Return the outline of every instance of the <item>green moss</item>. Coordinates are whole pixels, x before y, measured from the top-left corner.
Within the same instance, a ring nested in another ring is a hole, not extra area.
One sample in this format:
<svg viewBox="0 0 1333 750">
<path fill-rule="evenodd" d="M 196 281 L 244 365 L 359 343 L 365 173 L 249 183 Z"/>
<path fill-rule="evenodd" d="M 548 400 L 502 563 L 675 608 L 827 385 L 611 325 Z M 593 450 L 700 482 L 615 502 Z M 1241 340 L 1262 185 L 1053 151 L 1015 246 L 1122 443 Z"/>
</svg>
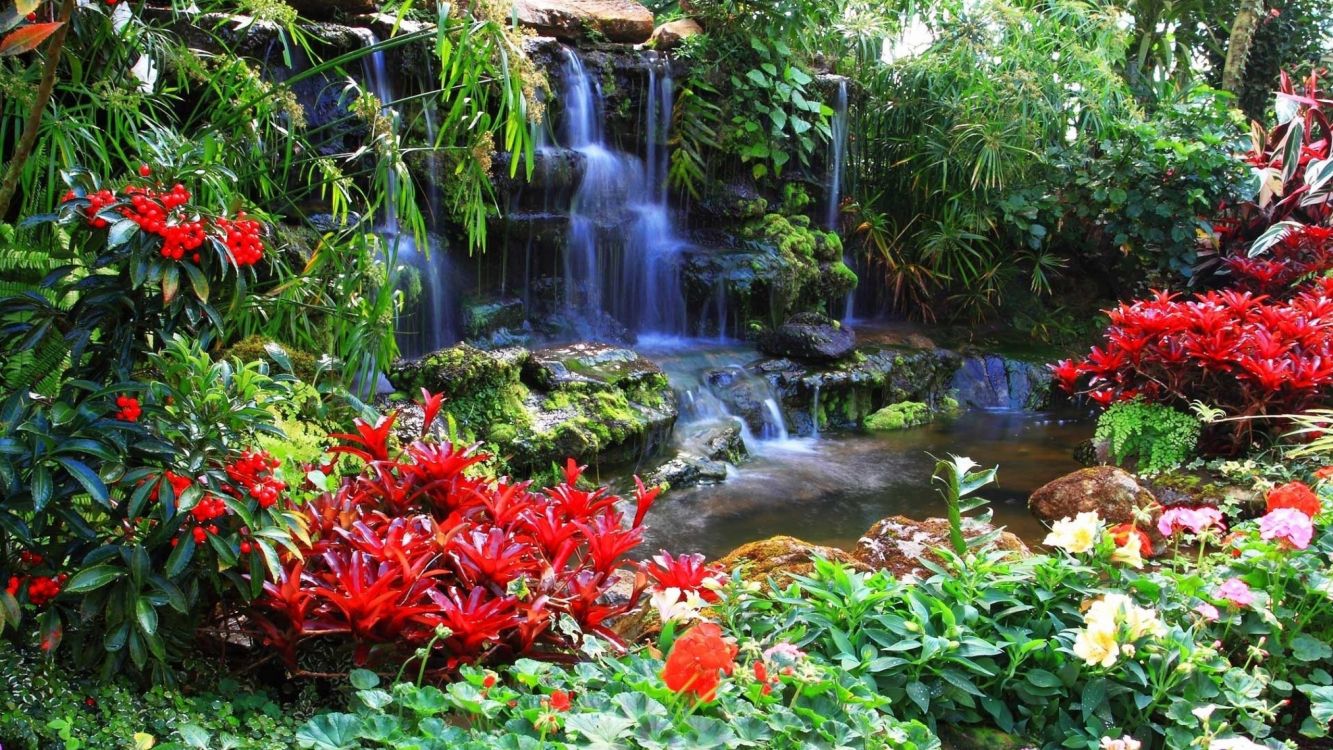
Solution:
<svg viewBox="0 0 1333 750">
<path fill-rule="evenodd" d="M 933 415 L 928 404 L 920 402 L 907 401 L 890 405 L 865 418 L 865 428 L 872 431 L 892 431 L 905 429 L 926 424 L 932 421 Z"/>
<path fill-rule="evenodd" d="M 855 290 L 859 282 L 859 276 L 840 260 L 835 262 L 826 264 L 821 268 L 818 291 L 819 298 L 825 300 L 834 300 L 845 297 Z"/>
<path fill-rule="evenodd" d="M 526 358 L 526 352 L 485 352 L 464 344 L 430 354 L 420 359 L 396 363 L 389 376 L 396 388 L 415 394 L 422 388 L 447 396 L 443 409 L 456 420 L 463 431 L 491 439 L 497 426 L 508 425 L 519 432 L 531 426 L 531 417 L 522 404 L 531 391 L 520 381 L 522 363 Z"/>
<path fill-rule="evenodd" d="M 282 371 L 268 350 L 270 346 L 277 347 L 286 357 L 291 364 L 292 374 L 302 381 L 308 383 L 314 382 L 318 372 L 318 358 L 311 354 L 260 336 L 252 336 L 236 343 L 220 353 L 218 359 L 236 358 L 245 363 L 260 361 L 268 362 L 272 369 Z"/>
<path fill-rule="evenodd" d="M 785 213 L 796 214 L 803 211 L 812 204 L 813 200 L 805 186 L 799 183 L 789 183 L 784 186 L 782 207 Z"/>
</svg>

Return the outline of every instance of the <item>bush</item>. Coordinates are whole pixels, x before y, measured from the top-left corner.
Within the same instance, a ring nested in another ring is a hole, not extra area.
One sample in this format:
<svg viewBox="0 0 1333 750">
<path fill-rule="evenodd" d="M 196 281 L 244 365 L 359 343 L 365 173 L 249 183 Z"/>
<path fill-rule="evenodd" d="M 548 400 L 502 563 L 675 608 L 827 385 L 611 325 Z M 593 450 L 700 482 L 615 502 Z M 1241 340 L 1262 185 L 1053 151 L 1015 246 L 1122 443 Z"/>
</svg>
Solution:
<svg viewBox="0 0 1333 750">
<path fill-rule="evenodd" d="M 1141 473 L 1157 473 L 1171 470 L 1184 464 L 1194 453 L 1200 433 L 1200 422 L 1192 416 L 1164 406 L 1133 401 L 1114 404 L 1098 418 L 1095 441 L 1107 443 L 1116 462 L 1122 465 L 1132 459 L 1136 461 L 1136 470 Z"/>
<path fill-rule="evenodd" d="M 1297 413 L 1325 403 L 1333 378 L 1333 279 L 1322 279 L 1301 287 L 1290 300 L 1274 300 L 1239 291 L 1202 293 L 1187 300 L 1165 292 L 1106 311 L 1111 320 L 1103 343 L 1082 360 L 1065 360 L 1052 367 L 1057 383 L 1069 393 L 1084 393 L 1102 406 L 1137 399 L 1183 409 L 1198 401 L 1221 410 L 1229 417 L 1263 417 Z M 1212 425 L 1204 434 L 1203 448 L 1231 454 L 1249 445 L 1256 430 L 1278 429 L 1281 425 L 1244 420 Z"/>
</svg>

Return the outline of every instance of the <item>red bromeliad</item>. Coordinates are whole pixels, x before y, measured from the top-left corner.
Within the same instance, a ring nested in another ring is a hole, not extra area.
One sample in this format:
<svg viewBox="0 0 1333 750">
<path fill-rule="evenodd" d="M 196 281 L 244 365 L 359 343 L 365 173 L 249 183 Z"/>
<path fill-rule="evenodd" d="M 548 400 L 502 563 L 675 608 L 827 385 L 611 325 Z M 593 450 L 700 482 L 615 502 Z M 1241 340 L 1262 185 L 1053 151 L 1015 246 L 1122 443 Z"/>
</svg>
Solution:
<svg viewBox="0 0 1333 750">
<path fill-rule="evenodd" d="M 728 577 L 722 567 L 705 565 L 705 557 L 700 554 L 685 554 L 675 557 L 664 550 L 651 559 L 641 564 L 641 569 L 653 582 L 656 589 L 676 588 L 685 593 L 697 593 L 705 602 L 716 602 L 719 597 L 716 587 L 726 581 Z"/>
<path fill-rule="evenodd" d="M 570 460 L 559 485 L 536 493 L 528 483 L 480 478 L 468 471 L 487 456 L 448 444 L 413 443 L 397 451 L 389 444 L 394 414 L 373 425 L 358 420 L 355 433 L 335 435 L 344 442 L 332 451 L 361 458 L 364 468 L 297 509 L 307 519 L 310 538 L 300 557 L 288 555 L 278 584 L 266 584 L 253 614 L 266 639 L 291 663 L 301 642 L 330 635 L 352 640 L 359 661 L 368 661 L 377 650 L 397 660 L 432 642 L 431 664 L 448 671 L 463 663 L 501 661 L 520 655 L 560 658 L 576 645 L 563 621 L 616 641 L 607 621 L 630 610 L 643 590 L 637 586 L 627 601 L 611 601 L 605 596 L 627 565 L 625 556 L 641 540 L 643 517 L 659 492 L 639 484 L 634 496 L 635 519 L 626 527 L 619 498 L 604 488 L 579 489 L 583 468 Z M 425 410 L 438 411 L 439 399 L 425 393 Z"/>
</svg>

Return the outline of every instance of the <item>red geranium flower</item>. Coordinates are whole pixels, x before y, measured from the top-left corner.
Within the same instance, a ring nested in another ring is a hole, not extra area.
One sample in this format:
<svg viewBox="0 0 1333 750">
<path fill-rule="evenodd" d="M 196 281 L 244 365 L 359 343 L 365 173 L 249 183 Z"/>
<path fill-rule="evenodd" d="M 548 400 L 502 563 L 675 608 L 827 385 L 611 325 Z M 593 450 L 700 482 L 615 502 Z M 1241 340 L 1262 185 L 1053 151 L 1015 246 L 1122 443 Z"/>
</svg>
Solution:
<svg viewBox="0 0 1333 750">
<path fill-rule="evenodd" d="M 1141 555 L 1152 556 L 1154 552 L 1150 537 L 1142 530 L 1129 523 L 1114 526 L 1110 531 L 1117 547 L 1125 547 L 1132 536 L 1137 536 L 1139 541 Z"/>
<path fill-rule="evenodd" d="M 1282 508 L 1288 508 L 1297 510 L 1312 518 L 1316 516 L 1321 509 L 1321 504 L 1319 499 L 1311 489 L 1303 482 L 1295 481 L 1280 486 L 1270 491 L 1267 497 L 1267 512 Z"/>
<path fill-rule="evenodd" d="M 675 642 L 667 658 L 661 675 L 667 687 L 678 693 L 692 693 L 703 701 L 714 701 L 722 675 L 730 675 L 734 668 L 734 660 L 738 652 L 737 645 L 724 640 L 720 626 L 712 623 L 702 623 L 690 629 Z"/>
<path fill-rule="evenodd" d="M 561 690 L 556 690 L 550 696 L 548 701 L 550 708 L 556 711 L 563 712 L 568 711 L 572 705 L 572 697 L 569 692 Z"/>
</svg>

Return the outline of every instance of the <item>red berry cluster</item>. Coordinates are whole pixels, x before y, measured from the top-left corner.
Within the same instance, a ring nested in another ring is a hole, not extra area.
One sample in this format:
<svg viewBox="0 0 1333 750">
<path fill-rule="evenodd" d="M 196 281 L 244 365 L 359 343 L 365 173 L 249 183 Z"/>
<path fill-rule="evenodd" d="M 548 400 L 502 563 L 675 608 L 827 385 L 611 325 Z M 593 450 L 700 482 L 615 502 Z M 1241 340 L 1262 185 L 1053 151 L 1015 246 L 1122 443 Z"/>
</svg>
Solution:
<svg viewBox="0 0 1333 750">
<path fill-rule="evenodd" d="M 190 478 L 167 470 L 162 474 L 162 479 L 169 483 L 173 491 L 173 496 L 178 503 L 181 495 L 193 482 Z M 158 501 L 160 494 L 160 483 L 156 483 L 150 494 L 151 500 Z"/>
<path fill-rule="evenodd" d="M 190 512 L 198 523 L 204 524 L 224 515 L 227 511 L 225 501 L 218 497 L 211 496 L 202 498 L 199 503 L 192 508 Z"/>
<path fill-rule="evenodd" d="M 26 582 L 29 602 L 38 607 L 44 606 L 60 594 L 69 576 L 63 573 L 55 576 L 10 576 L 5 589 L 10 596 L 17 598 Z"/>
<path fill-rule="evenodd" d="M 219 219 L 215 223 L 225 234 L 225 242 L 236 263 L 241 266 L 255 265 L 262 258 L 264 249 L 262 241 L 263 227 L 258 221 L 251 219 L 243 211 L 238 213 L 235 220 Z"/>
<path fill-rule="evenodd" d="M 140 404 L 137 398 L 127 395 L 121 395 L 116 398 L 115 403 L 119 410 L 114 417 L 123 421 L 134 422 L 138 421 L 142 411 Z"/>
<path fill-rule="evenodd" d="M 168 191 L 157 191 L 151 188 L 131 187 L 125 189 L 131 204 L 120 209 L 122 215 L 139 225 L 143 231 L 163 238 L 163 245 L 160 251 L 162 257 L 173 260 L 181 260 L 187 252 L 192 254 L 192 260 L 199 262 L 197 250 L 205 242 L 204 222 L 197 218 L 171 217 L 172 213 L 188 203 L 192 195 L 182 184 L 176 184 Z"/>
<path fill-rule="evenodd" d="M 272 472 L 282 463 L 270 455 L 266 450 L 244 450 L 238 459 L 226 467 L 226 473 L 239 487 L 250 494 L 262 508 L 269 508 L 275 504 L 281 492 L 286 491 L 287 485 Z"/>
<path fill-rule="evenodd" d="M 98 229 L 106 229 L 109 222 L 98 215 L 103 209 L 112 204 L 117 200 L 115 192 L 105 189 L 87 195 L 89 205 L 86 212 L 88 226 Z M 63 200 L 68 202 L 76 197 L 72 190 L 66 193 Z"/>
</svg>

